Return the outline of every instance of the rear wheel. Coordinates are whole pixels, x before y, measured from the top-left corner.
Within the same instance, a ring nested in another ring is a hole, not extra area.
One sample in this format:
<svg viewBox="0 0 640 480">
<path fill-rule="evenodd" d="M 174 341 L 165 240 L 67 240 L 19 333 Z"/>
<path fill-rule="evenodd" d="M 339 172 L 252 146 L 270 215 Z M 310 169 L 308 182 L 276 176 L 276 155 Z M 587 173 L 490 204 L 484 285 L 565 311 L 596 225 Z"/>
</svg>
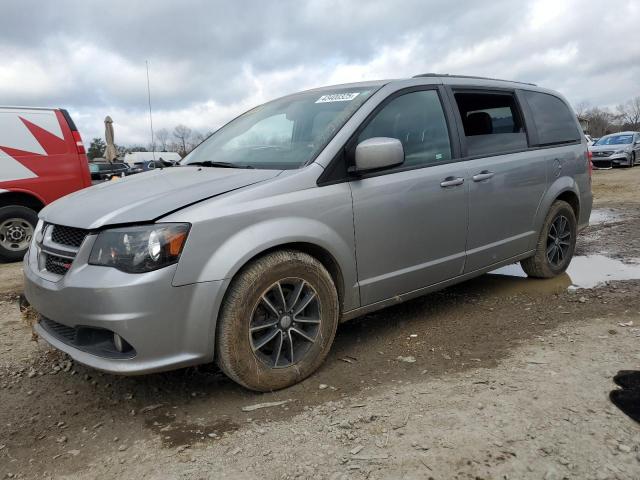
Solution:
<svg viewBox="0 0 640 480">
<path fill-rule="evenodd" d="M 629 167 L 631 168 L 635 166 L 636 160 L 636 153 L 634 152 L 632 152 L 630 158 Z"/>
<path fill-rule="evenodd" d="M 0 261 L 10 262 L 22 260 L 29 246 L 31 240 L 38 220 L 36 212 L 29 208 L 15 205 L 0 208 Z"/>
<path fill-rule="evenodd" d="M 338 298 L 331 276 L 319 261 L 305 253 L 287 250 L 270 253 L 247 266 L 232 283 L 224 301 L 217 327 L 216 354 L 218 365 L 231 379 L 251 390 L 268 391 L 284 388 L 303 380 L 317 369 L 327 356 L 335 335 L 339 317 Z"/>
<path fill-rule="evenodd" d="M 546 217 L 537 242 L 534 256 L 521 261 L 522 268 L 529 277 L 542 278 L 551 278 L 565 271 L 570 264 L 575 248 L 577 229 L 577 221 L 572 207 L 565 201 L 557 200 L 552 205 Z"/>
</svg>

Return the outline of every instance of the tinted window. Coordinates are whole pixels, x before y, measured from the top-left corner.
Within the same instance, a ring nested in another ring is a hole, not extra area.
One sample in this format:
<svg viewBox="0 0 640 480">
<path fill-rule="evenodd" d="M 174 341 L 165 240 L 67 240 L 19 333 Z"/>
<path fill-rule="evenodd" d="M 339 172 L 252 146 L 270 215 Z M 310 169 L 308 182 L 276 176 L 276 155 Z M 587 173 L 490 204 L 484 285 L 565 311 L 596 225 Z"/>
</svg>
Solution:
<svg viewBox="0 0 640 480">
<path fill-rule="evenodd" d="M 523 96 L 525 97 L 533 115 L 533 120 L 538 132 L 539 140 L 539 145 L 548 145 L 578 141 L 580 140 L 580 133 L 577 126 L 576 118 L 564 102 L 555 96 L 539 92 L 523 91 Z"/>
<path fill-rule="evenodd" d="M 525 129 L 522 120 L 514 95 L 510 94 L 499 94 L 479 92 L 475 93 L 456 93 L 455 97 L 463 125 L 466 140 L 468 156 L 487 155 L 492 155 L 515 150 L 520 150 L 527 147 L 527 141 Z"/>
<path fill-rule="evenodd" d="M 437 91 L 432 90 L 408 93 L 395 98 L 382 108 L 359 135 L 358 143 L 370 138 L 379 137 L 395 138 L 401 141 L 404 149 L 405 159 L 403 166 L 416 166 L 442 162 L 451 159 L 451 149 L 446 121 Z"/>
</svg>

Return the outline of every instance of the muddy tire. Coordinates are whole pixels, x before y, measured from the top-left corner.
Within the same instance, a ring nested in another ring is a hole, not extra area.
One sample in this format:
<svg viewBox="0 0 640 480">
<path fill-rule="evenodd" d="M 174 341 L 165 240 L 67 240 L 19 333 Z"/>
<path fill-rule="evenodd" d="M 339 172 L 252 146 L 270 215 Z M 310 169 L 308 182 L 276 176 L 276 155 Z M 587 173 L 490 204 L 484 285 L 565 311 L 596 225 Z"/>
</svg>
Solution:
<svg viewBox="0 0 640 480">
<path fill-rule="evenodd" d="M 577 221 L 572 207 L 566 202 L 557 199 L 552 205 L 546 217 L 537 242 L 534 256 L 521 261 L 522 268 L 529 277 L 540 278 L 551 278 L 564 272 L 570 264 L 575 248 L 577 232 Z"/>
<path fill-rule="evenodd" d="M 37 213 L 33 210 L 24 206 L 14 205 L 0 208 L 0 261 L 5 262 L 11 262 L 20 261 L 24 256 L 27 250 L 37 223 L 38 219 Z"/>
<path fill-rule="evenodd" d="M 331 276 L 320 262 L 308 254 L 292 250 L 284 250 L 270 253 L 246 266 L 232 282 L 223 302 L 216 332 L 216 360 L 223 372 L 233 380 L 249 389 L 257 391 L 270 391 L 284 388 L 299 382 L 314 372 L 324 361 L 334 340 L 339 318 L 339 308 L 337 292 Z"/>
</svg>

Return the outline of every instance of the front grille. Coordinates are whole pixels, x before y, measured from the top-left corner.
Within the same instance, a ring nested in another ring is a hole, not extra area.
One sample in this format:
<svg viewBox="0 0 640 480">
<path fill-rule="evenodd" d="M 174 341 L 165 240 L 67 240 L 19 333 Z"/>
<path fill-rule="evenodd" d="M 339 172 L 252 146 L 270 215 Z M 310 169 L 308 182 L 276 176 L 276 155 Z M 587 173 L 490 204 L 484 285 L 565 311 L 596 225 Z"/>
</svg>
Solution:
<svg viewBox="0 0 640 480">
<path fill-rule="evenodd" d="M 596 157 L 608 157 L 612 155 L 614 153 L 611 151 L 600 151 L 596 152 L 593 152 L 593 156 Z"/>
<path fill-rule="evenodd" d="M 67 258 L 65 258 L 50 254 L 46 254 L 45 268 L 48 271 L 58 275 L 65 275 L 71 266 L 72 260 Z"/>
<path fill-rule="evenodd" d="M 44 269 L 56 275 L 64 276 L 70 268 L 79 248 L 90 231 L 83 229 L 58 225 L 49 224 L 44 227 L 45 234 L 40 247 L 43 254 L 42 258 L 44 265 Z"/>
<path fill-rule="evenodd" d="M 51 238 L 53 242 L 63 245 L 72 247 L 79 248 L 87 235 L 89 231 L 79 228 L 62 226 L 54 224 Z"/>
</svg>

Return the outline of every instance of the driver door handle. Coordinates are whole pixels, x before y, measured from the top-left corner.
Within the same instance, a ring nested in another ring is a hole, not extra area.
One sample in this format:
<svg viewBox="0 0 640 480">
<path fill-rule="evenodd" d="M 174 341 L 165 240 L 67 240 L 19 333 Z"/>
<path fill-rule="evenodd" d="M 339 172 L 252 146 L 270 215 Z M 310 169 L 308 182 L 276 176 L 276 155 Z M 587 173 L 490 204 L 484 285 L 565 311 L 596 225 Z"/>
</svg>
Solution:
<svg viewBox="0 0 640 480">
<path fill-rule="evenodd" d="M 474 182 L 478 182 L 492 178 L 495 174 L 494 172 L 490 172 L 490 171 L 485 170 L 473 176 L 472 178 Z"/>
<path fill-rule="evenodd" d="M 448 177 L 441 181 L 440 185 L 441 187 L 446 188 L 461 185 L 464 183 L 464 178 L 460 177 Z"/>
</svg>

